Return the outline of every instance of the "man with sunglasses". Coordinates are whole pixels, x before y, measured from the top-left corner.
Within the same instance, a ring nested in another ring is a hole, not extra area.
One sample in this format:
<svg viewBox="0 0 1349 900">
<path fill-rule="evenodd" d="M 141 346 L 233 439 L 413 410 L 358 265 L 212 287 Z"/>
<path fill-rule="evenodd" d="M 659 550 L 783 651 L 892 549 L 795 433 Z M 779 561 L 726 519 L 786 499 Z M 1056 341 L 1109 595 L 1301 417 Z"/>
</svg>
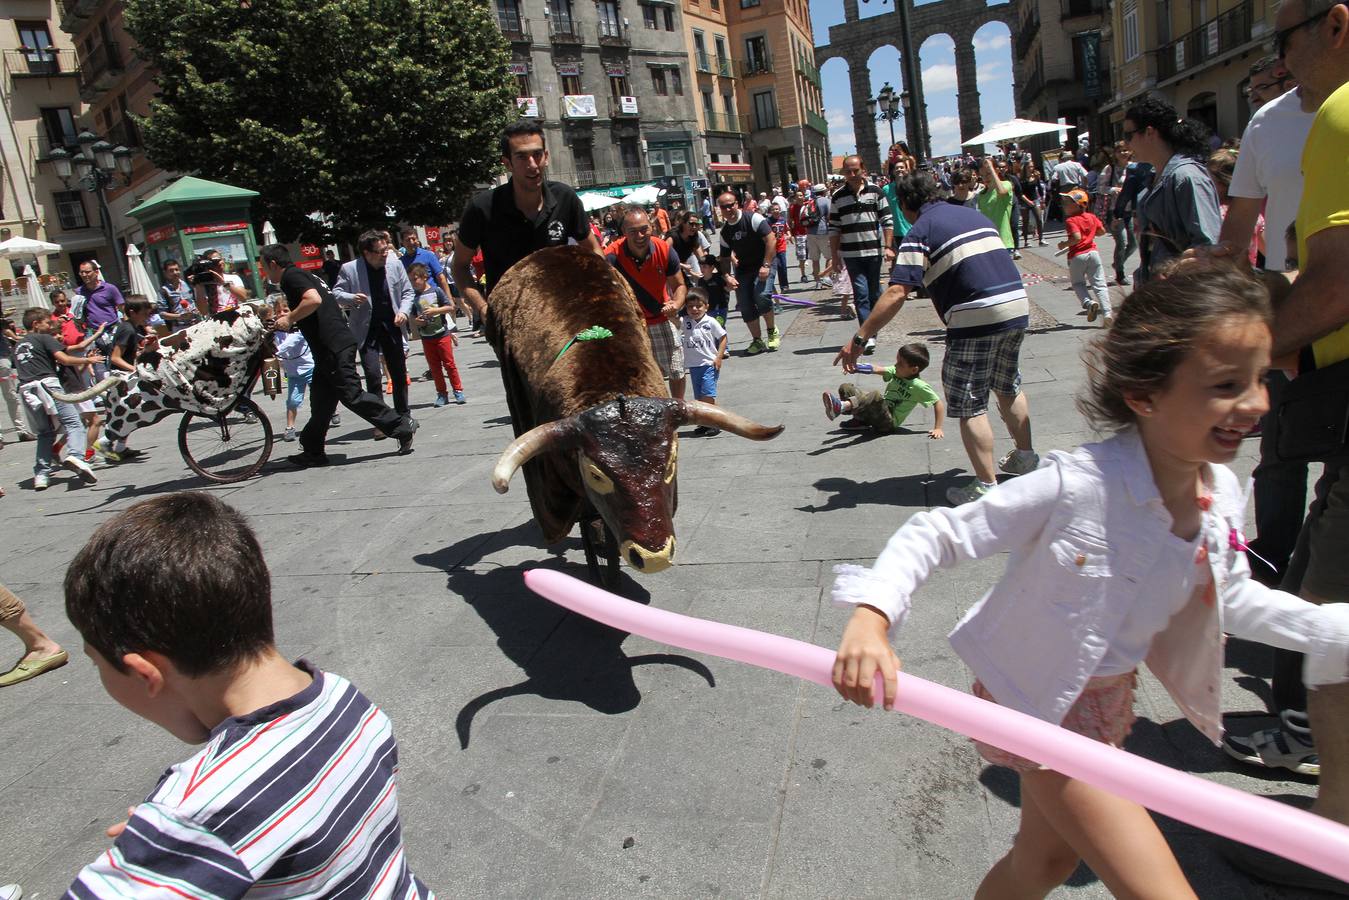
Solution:
<svg viewBox="0 0 1349 900">
<path fill-rule="evenodd" d="M 1315 114 L 1301 157 L 1304 184 L 1296 215 L 1298 277 L 1290 286 L 1284 278 L 1271 282 L 1276 296 L 1273 358 L 1297 357 L 1300 378 L 1311 369 L 1324 370 L 1349 359 L 1349 278 L 1345 278 L 1345 260 L 1349 258 L 1349 49 L 1349 5 L 1335 0 L 1285 0 L 1277 12 L 1274 49 L 1298 82 L 1302 109 Z M 1281 727 L 1249 735 L 1243 745 L 1229 736 L 1225 749 L 1249 761 L 1293 768 L 1317 766 L 1321 789 L 1311 811 L 1349 825 L 1349 685 L 1326 686 L 1310 692 L 1303 690 L 1300 661 L 1284 651 L 1276 652 L 1274 698 L 1281 711 Z M 1324 460 L 1325 469 L 1281 587 L 1315 603 L 1349 601 L 1349 473 L 1349 448 L 1341 448 L 1339 455 Z M 1246 847 L 1234 848 L 1228 859 L 1240 868 L 1267 881 L 1349 894 L 1349 885 L 1279 857 Z M 1269 257 L 1279 235 L 1269 230 Z M 1349 391 L 1349 372 L 1345 372 L 1341 387 Z M 1320 377 L 1335 377 L 1327 370 Z"/>
</svg>

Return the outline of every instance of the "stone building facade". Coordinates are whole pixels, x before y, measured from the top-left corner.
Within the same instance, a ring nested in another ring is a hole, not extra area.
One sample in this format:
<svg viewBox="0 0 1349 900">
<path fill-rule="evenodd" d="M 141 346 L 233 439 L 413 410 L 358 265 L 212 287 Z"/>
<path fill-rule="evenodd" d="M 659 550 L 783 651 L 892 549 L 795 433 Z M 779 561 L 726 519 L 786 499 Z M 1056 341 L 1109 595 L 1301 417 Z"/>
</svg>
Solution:
<svg viewBox="0 0 1349 900">
<path fill-rule="evenodd" d="M 1112 95 L 1110 42 L 1112 37 L 1106 0 L 1014 0 L 1015 23 L 1012 27 L 1013 51 L 1019 84 L 1015 99 L 1018 115 L 1037 121 L 1054 122 L 1061 118 L 1078 134 L 1086 133 L 1097 134 L 1102 130 L 1100 108 Z M 1051 145 L 1058 141 L 1051 135 L 1029 143 Z"/>
</svg>

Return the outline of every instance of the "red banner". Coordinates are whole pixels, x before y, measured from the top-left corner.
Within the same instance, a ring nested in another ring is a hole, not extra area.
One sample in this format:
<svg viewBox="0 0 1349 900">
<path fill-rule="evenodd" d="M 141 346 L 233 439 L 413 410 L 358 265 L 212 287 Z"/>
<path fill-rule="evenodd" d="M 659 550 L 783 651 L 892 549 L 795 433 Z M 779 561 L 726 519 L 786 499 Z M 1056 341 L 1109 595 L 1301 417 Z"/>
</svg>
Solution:
<svg viewBox="0 0 1349 900">
<path fill-rule="evenodd" d="M 162 226 L 146 233 L 146 239 L 147 243 L 159 243 L 169 240 L 175 236 L 175 229 L 171 226 Z"/>
<path fill-rule="evenodd" d="M 297 268 L 310 271 L 322 269 L 323 261 L 318 259 L 302 259 L 295 264 Z"/>
<path fill-rule="evenodd" d="M 311 243 L 300 244 L 300 251 L 303 258 L 317 258 L 321 257 L 321 251 L 319 247 Z"/>
<path fill-rule="evenodd" d="M 194 234 L 209 233 L 238 230 L 245 230 L 251 227 L 248 222 L 234 222 L 190 227 L 183 229 L 183 233 L 188 234 Z"/>
</svg>

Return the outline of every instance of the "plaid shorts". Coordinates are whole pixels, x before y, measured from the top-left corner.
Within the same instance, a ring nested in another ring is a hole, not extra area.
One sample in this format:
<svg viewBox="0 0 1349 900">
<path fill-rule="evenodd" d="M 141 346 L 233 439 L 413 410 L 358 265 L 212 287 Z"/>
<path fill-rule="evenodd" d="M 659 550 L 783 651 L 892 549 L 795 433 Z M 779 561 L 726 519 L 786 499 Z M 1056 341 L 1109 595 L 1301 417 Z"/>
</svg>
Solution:
<svg viewBox="0 0 1349 900">
<path fill-rule="evenodd" d="M 799 263 L 809 258 L 808 241 L 807 235 L 795 235 L 793 239 L 796 259 Z"/>
<path fill-rule="evenodd" d="M 683 348 L 674 324 L 668 321 L 653 324 L 647 323 L 647 330 L 651 343 L 654 357 L 665 379 L 670 380 L 684 377 L 686 370 Z"/>
<path fill-rule="evenodd" d="M 977 337 L 948 339 L 942 366 L 942 381 L 946 396 L 948 417 L 959 419 L 973 418 L 987 413 L 989 389 L 1001 395 L 1014 396 L 1020 392 L 1019 354 L 1025 332 L 1023 328 Z"/>
</svg>

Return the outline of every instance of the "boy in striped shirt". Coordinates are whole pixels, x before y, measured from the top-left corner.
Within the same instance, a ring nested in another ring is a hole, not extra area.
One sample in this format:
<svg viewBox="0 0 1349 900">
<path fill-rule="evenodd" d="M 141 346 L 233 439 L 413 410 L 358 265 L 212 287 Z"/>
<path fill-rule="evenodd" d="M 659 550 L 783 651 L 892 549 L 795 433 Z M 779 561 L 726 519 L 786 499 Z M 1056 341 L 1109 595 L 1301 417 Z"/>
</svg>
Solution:
<svg viewBox="0 0 1349 900">
<path fill-rule="evenodd" d="M 257 539 L 241 514 L 205 493 L 176 493 L 139 503 L 102 525 L 72 562 L 65 579 L 67 614 L 80 633 L 109 695 L 185 742 L 206 744 L 195 756 L 169 769 L 128 820 L 107 830 L 113 846 L 79 873 L 66 897 L 329 897 L 425 898 L 433 896 L 410 871 L 404 855 L 396 791 L 397 749 L 389 719 L 345 679 L 281 657 L 274 643 L 269 575 Z"/>
</svg>

